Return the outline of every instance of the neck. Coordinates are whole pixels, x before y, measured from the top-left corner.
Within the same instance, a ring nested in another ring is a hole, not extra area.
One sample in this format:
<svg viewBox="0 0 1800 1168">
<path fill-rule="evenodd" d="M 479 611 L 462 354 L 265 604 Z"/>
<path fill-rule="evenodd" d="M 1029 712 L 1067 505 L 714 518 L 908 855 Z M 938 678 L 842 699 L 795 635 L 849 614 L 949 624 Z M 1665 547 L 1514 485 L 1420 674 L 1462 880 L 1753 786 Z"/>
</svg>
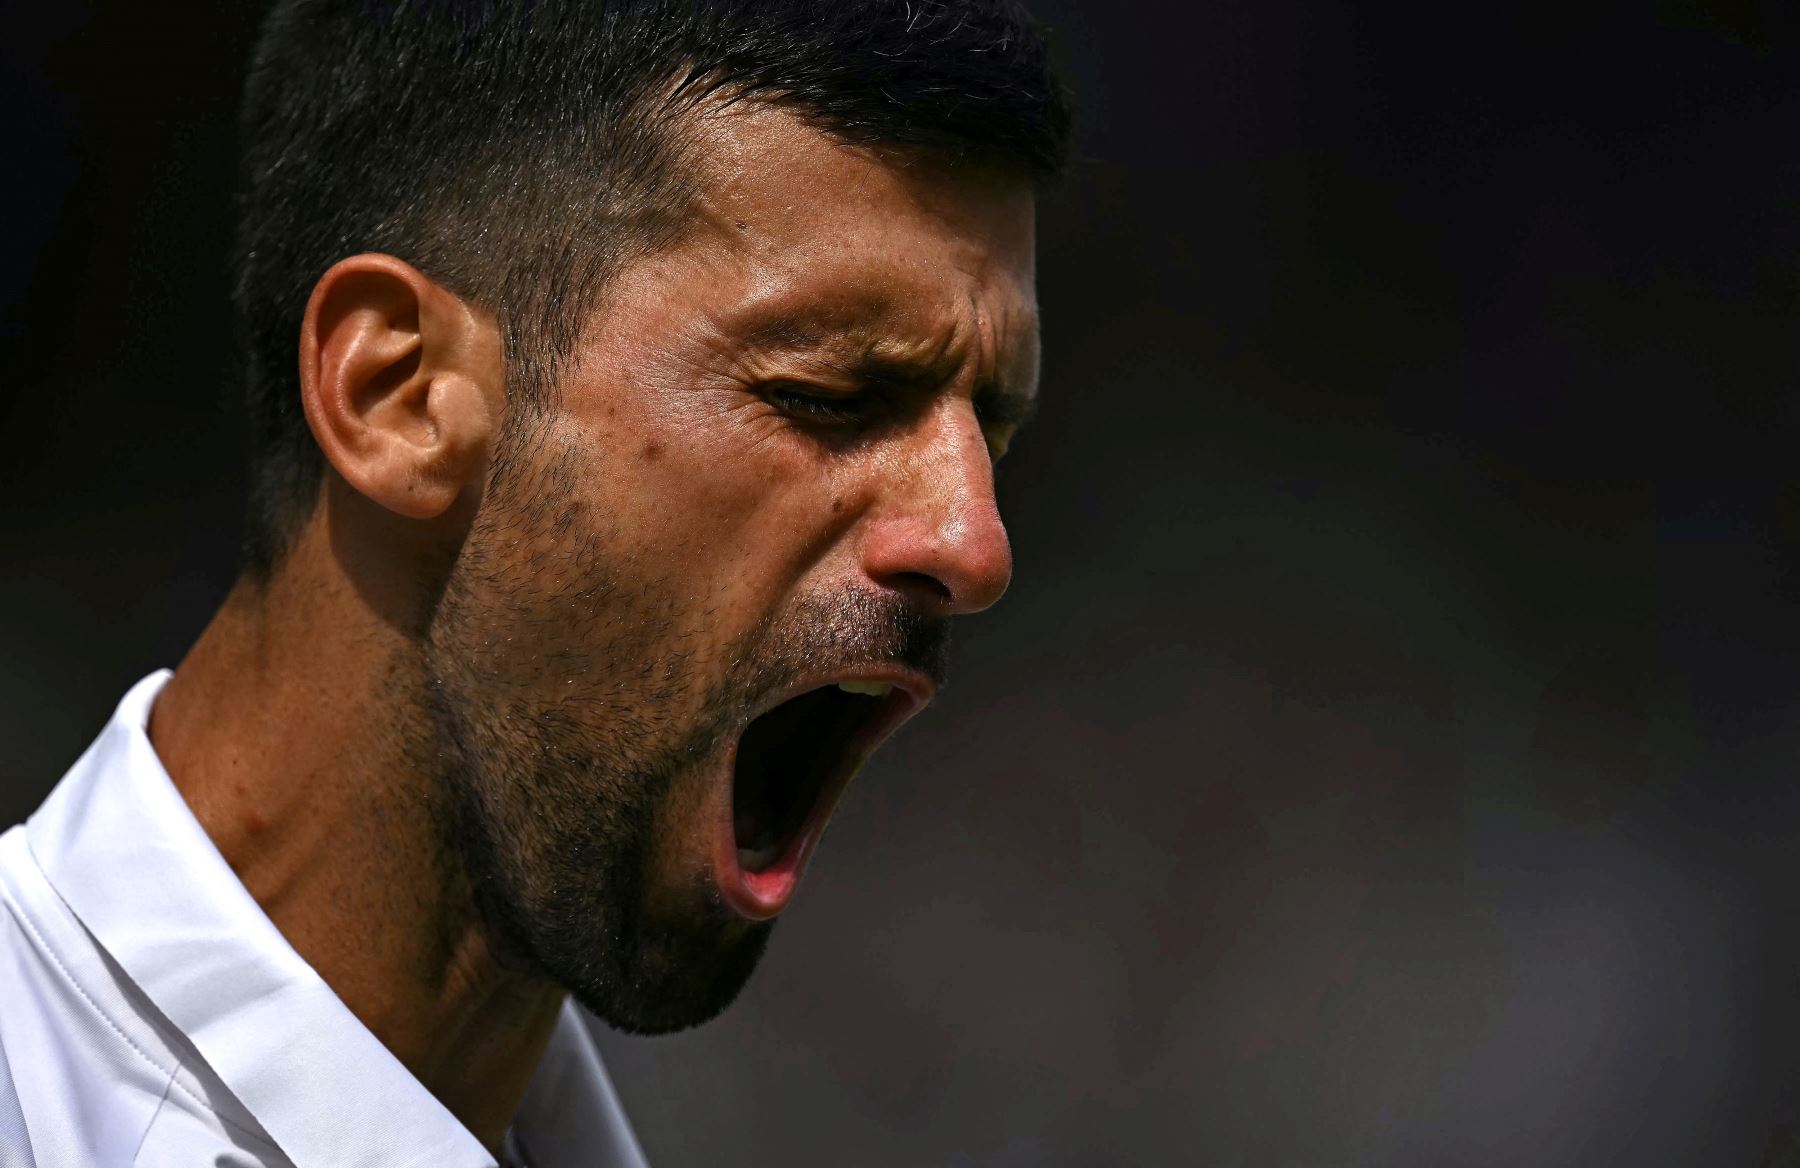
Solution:
<svg viewBox="0 0 1800 1168">
<path fill-rule="evenodd" d="M 478 1139 L 496 1151 L 549 1037 L 563 995 L 558 988 L 502 969 L 490 949 L 457 857 L 446 838 L 441 792 L 431 759 L 420 759 L 413 712 L 401 704 L 418 683 L 411 633 L 383 616 L 349 581 L 305 566 L 330 561 L 299 549 L 268 583 L 240 583 L 157 700 L 151 723 L 151 741 L 179 790 L 241 880 L 293 947 L 313 966 L 353 1012 Z"/>
</svg>

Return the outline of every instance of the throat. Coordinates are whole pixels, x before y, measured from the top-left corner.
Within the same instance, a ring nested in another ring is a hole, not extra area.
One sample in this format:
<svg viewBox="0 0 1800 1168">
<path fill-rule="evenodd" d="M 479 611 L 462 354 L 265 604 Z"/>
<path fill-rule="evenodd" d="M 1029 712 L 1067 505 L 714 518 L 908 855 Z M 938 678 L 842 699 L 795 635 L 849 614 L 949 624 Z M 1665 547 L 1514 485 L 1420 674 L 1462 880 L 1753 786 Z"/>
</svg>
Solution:
<svg viewBox="0 0 1800 1168">
<path fill-rule="evenodd" d="M 452 1026 L 423 1052 L 419 1065 L 406 1064 L 423 1085 L 497 1158 L 558 1022 L 565 995 L 560 989 L 543 983 L 490 985 L 479 998 L 483 1004 L 460 1012 L 461 1027 Z"/>
<path fill-rule="evenodd" d="M 344 683 L 356 656 L 339 646 L 330 663 L 332 684 L 315 682 L 300 652 L 278 654 L 286 669 L 261 660 L 270 640 L 239 604 L 222 612 L 157 698 L 148 729 L 152 747 L 198 822 L 273 925 L 354 1015 L 483 1144 L 496 1151 L 524 1096 L 556 1024 L 563 996 L 559 989 L 506 970 L 495 960 L 464 878 L 444 840 L 444 826 L 424 812 L 426 775 L 407 756 L 404 712 L 394 709 L 391 697 L 408 683 L 396 679 L 389 659 L 367 663 L 360 687 Z M 344 698 L 343 707 L 320 706 L 320 693 Z M 372 726 L 369 711 L 379 711 L 382 725 Z"/>
</svg>

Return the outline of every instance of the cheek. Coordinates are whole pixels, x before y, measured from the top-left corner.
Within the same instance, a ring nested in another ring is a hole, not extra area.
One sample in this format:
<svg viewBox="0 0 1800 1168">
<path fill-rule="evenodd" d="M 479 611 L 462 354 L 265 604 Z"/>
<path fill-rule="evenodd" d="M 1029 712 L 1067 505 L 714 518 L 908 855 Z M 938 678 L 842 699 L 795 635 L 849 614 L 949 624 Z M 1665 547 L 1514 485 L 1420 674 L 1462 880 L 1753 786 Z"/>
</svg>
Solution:
<svg viewBox="0 0 1800 1168">
<path fill-rule="evenodd" d="M 830 537 L 836 468 L 824 453 L 756 405 L 694 417 L 625 417 L 595 441 L 594 459 L 611 465 L 600 484 L 622 525 L 636 532 L 643 553 L 688 574 L 699 591 L 741 591 L 760 602 L 769 590 L 782 591 L 801 575 Z"/>
</svg>

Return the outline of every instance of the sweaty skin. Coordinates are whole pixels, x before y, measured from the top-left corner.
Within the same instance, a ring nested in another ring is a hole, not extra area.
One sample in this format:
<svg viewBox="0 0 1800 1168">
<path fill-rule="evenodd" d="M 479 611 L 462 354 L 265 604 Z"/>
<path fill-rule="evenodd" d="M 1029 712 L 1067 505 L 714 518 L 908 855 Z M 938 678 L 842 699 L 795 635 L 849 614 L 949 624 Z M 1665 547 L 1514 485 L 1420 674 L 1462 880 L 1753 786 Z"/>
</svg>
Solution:
<svg viewBox="0 0 1800 1168">
<path fill-rule="evenodd" d="M 700 182 L 689 227 L 659 252 L 631 261 L 606 284 L 546 406 L 529 410 L 508 399 L 496 319 L 392 256 L 349 257 L 318 282 L 299 341 L 303 396 L 328 467 L 315 514 L 268 582 L 239 582 L 153 710 L 151 741 L 196 815 L 269 917 L 366 1025 L 491 1149 L 509 1124 L 568 989 L 620 1026 L 690 1025 L 730 1000 L 792 883 L 720 894 L 741 873 L 720 855 L 720 823 L 731 819 L 730 750 L 750 702 L 815 659 L 846 667 L 868 655 L 927 700 L 932 686 L 879 622 L 891 613 L 921 628 L 992 605 L 1008 584 L 1011 552 L 994 503 L 992 468 L 1037 393 L 1032 191 L 1025 180 L 837 143 L 775 107 L 746 105 L 706 115 L 693 130 Z M 637 848 L 629 883 L 585 862 L 625 838 Z M 463 843 L 471 816 L 486 817 L 488 867 L 473 872 Z M 490 890 L 504 885 L 520 923 L 512 935 L 496 936 Z M 635 899 L 583 932 L 582 905 L 609 906 L 629 888 Z M 665 999 L 612 998 L 623 984 L 667 987 Z M 642 821 L 612 814 L 637 799 Z"/>
</svg>

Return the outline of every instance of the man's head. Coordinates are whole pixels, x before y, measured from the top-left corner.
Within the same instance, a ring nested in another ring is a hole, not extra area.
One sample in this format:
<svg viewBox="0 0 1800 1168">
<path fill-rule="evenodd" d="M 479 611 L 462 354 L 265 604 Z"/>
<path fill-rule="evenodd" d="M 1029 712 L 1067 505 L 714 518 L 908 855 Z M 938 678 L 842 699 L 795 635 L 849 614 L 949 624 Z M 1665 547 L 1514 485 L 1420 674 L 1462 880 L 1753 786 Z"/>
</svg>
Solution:
<svg viewBox="0 0 1800 1168">
<path fill-rule="evenodd" d="M 327 548 L 411 645 L 394 665 L 392 698 L 447 840 L 501 952 L 626 1029 L 665 1030 L 710 1017 L 741 986 L 848 778 L 865 752 L 928 699 L 941 674 L 947 618 L 988 606 L 1006 586 L 1011 561 L 992 495 L 992 463 L 1031 406 L 1036 383 L 1032 186 L 1059 162 L 1068 120 L 1029 24 L 1008 3 L 638 2 L 298 0 L 278 6 L 260 46 L 248 96 L 242 307 L 249 334 L 255 469 L 248 570 L 263 580 L 308 548 Z"/>
</svg>

